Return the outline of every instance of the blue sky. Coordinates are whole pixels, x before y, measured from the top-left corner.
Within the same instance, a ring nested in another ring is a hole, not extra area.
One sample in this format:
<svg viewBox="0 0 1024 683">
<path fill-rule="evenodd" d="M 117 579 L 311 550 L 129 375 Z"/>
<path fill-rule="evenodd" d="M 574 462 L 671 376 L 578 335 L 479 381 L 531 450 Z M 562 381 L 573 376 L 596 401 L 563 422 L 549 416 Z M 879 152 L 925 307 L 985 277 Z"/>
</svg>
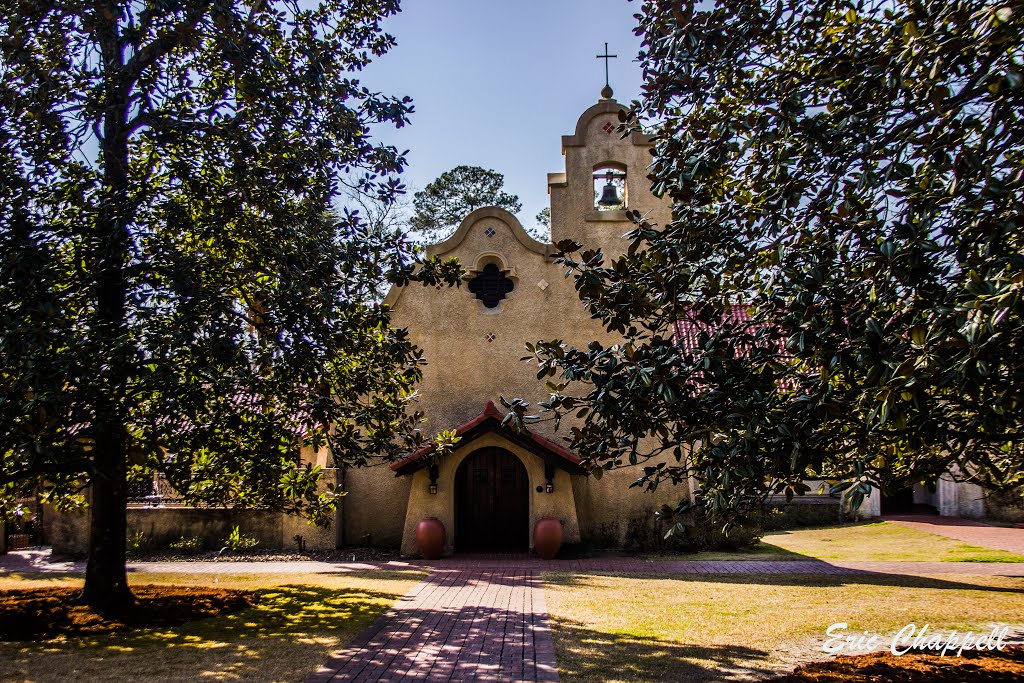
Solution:
<svg viewBox="0 0 1024 683">
<path fill-rule="evenodd" d="M 444 171 L 461 164 L 477 165 L 504 173 L 507 191 L 517 194 L 524 205 L 519 217 L 525 225 L 533 224 L 535 214 L 548 203 L 545 173 L 564 170 L 559 136 L 572 133 L 578 115 L 597 100 L 604 81 L 603 60 L 595 59 L 606 43 L 618 59 L 610 60 L 610 80 L 617 100 L 626 103 L 639 96 L 641 72 L 636 60 L 641 41 L 632 33 L 640 3 L 623 0 L 521 0 L 510 2 L 487 0 L 404 0 L 402 13 L 386 22 L 386 30 L 396 38 L 398 46 L 364 71 L 361 79 L 368 88 L 390 94 L 412 96 L 415 108 L 409 127 L 376 131 L 382 141 L 410 151 L 405 183 L 419 190 Z"/>
</svg>

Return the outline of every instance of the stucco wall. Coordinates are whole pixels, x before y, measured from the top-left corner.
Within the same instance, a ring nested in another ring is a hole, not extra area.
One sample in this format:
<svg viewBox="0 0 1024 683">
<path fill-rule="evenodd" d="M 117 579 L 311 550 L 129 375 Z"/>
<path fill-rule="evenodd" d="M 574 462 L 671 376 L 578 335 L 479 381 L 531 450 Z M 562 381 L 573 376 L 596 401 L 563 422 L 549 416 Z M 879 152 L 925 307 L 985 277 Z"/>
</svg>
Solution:
<svg viewBox="0 0 1024 683">
<path fill-rule="evenodd" d="M 635 226 L 625 218 L 624 211 L 596 211 L 594 207 L 594 188 L 593 175 L 595 168 L 610 162 L 626 166 L 627 209 L 639 210 L 656 223 L 664 226 L 671 218 L 671 205 L 650 195 L 646 168 L 651 162 L 651 144 L 642 134 L 634 134 L 624 140 L 613 128 L 619 125 L 618 112 L 624 108 L 615 101 L 602 100 L 585 111 L 580 117 L 573 135 L 563 136 L 562 145 L 565 158 L 565 173 L 549 174 L 549 191 L 551 198 L 551 234 L 553 243 L 570 237 L 587 246 L 600 246 L 610 254 L 621 253 L 624 248 L 620 237 Z"/>
<path fill-rule="evenodd" d="M 955 464 L 950 473 L 941 475 L 938 481 L 937 494 L 937 505 L 940 516 L 962 517 L 978 519 L 985 516 L 985 497 L 983 489 L 975 484 L 957 481 L 960 473 Z"/>
<path fill-rule="evenodd" d="M 397 547 L 401 545 L 403 528 L 412 481 L 411 477 L 397 477 L 387 466 L 347 469 L 344 474 L 344 487 L 347 492 L 342 502 L 343 545 L 372 545 L 382 547 Z"/>
</svg>

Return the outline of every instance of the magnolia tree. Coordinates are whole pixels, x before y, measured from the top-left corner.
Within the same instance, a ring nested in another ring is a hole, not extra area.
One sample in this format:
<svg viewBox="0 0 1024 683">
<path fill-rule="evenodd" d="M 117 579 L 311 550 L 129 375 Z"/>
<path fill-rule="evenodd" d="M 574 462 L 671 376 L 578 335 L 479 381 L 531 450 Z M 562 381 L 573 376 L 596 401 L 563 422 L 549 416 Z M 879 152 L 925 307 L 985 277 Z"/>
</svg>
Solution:
<svg viewBox="0 0 1024 683">
<path fill-rule="evenodd" d="M 559 245 L 586 307 L 611 330 L 624 335 L 621 345 L 574 348 L 550 341 L 534 347 L 541 377 L 550 379 L 552 411 L 577 417 L 571 444 L 600 468 L 643 463 L 637 486 L 696 479 L 706 510 L 731 518 L 756 510 L 767 494 L 803 492 L 807 478 L 829 478 L 858 505 L 874 486 L 896 488 L 915 482 L 933 483 L 947 469 L 989 487 L 1020 484 L 1024 392 L 1024 255 L 1024 128 L 1020 121 L 1024 101 L 1023 4 L 974 1 L 918 2 L 666 2 L 644 1 L 638 18 L 646 83 L 626 125 L 654 131 L 652 189 L 672 201 L 673 221 L 659 226 L 634 213 L 627 254 L 613 258 L 568 242 Z M 675 323 L 683 324 L 696 342 L 680 345 L 675 341 Z"/>
<path fill-rule="evenodd" d="M 355 73 L 394 43 L 378 22 L 399 9 L 395 0 L 327 0 L 311 6 L 263 0 L 252 2 L 10 2 L 0 0 L 0 424 L 0 492 L 8 502 L 24 487 L 41 487 L 48 502 L 64 508 L 87 500 L 92 510 L 84 600 L 103 609 L 124 609 L 133 600 L 124 575 L 128 482 L 162 472 L 188 503 L 278 509 L 325 521 L 336 504 L 335 491 L 319 486 L 319 468 L 296 466 L 301 446 L 329 447 L 336 465 L 356 465 L 395 453 L 412 429 L 406 405 L 420 375 L 420 356 L 403 331 L 391 329 L 387 309 L 375 303 L 383 282 L 456 283 L 458 267 L 430 262 L 415 271 L 411 248 L 399 234 L 369 226 L 356 214 L 328 215 L 340 175 L 359 178 L 359 189 L 387 201 L 397 193 L 403 159 L 394 149 L 373 144 L 367 130 L 374 124 L 404 125 L 410 101 L 381 95 L 360 84 Z"/>
</svg>

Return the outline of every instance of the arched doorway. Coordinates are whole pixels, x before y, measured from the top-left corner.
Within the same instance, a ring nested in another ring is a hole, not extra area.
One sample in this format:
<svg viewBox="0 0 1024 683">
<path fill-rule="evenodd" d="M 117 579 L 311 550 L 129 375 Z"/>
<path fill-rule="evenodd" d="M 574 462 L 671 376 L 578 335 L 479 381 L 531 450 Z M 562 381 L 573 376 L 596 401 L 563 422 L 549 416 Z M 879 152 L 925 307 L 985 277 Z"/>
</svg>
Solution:
<svg viewBox="0 0 1024 683">
<path fill-rule="evenodd" d="M 473 452 L 460 465 L 456 473 L 455 500 L 456 513 L 454 542 L 456 550 L 487 549 L 526 550 L 529 544 L 529 485 L 527 472 L 521 461 L 512 452 L 496 447 L 484 447 Z"/>
</svg>

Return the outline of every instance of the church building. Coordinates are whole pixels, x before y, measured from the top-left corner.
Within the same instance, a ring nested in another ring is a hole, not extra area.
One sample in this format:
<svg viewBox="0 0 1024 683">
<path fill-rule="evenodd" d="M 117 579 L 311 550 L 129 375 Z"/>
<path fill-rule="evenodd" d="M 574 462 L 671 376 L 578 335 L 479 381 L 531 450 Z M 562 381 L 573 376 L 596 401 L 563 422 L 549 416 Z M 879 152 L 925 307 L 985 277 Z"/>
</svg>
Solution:
<svg viewBox="0 0 1024 683">
<path fill-rule="evenodd" d="M 155 494 L 128 507 L 129 534 L 141 533 L 158 543 L 189 537 L 224 538 L 235 524 L 259 540 L 261 548 L 302 547 L 312 550 L 365 545 L 401 548 L 402 555 L 417 556 L 416 529 L 421 520 L 434 517 L 445 527 L 445 554 L 478 550 L 524 551 L 532 547 L 534 525 L 543 518 L 559 520 L 565 544 L 584 542 L 600 547 L 623 547 L 650 526 L 654 510 L 692 495 L 687 486 L 661 486 L 653 493 L 629 486 L 640 474 L 633 466 L 610 470 L 600 480 L 589 475 L 578 455 L 567 449 L 565 421 L 557 432 L 551 420 L 540 420 L 519 433 L 502 426 L 501 398 L 521 398 L 534 405 L 550 396 L 544 381 L 537 380 L 535 365 L 522 361 L 527 343 L 550 339 L 582 347 L 594 339 L 608 346 L 619 341 L 588 315 L 565 269 L 554 262 L 554 243 L 569 238 L 614 258 L 627 247 L 623 235 L 634 228 L 625 211 L 636 210 L 662 226 L 671 220 L 670 204 L 650 194 L 647 173 L 653 143 L 642 133 L 619 134 L 619 114 L 625 110 L 606 85 L 600 100 L 581 114 L 572 133 L 561 140 L 566 170 L 548 174 L 550 205 L 550 240 L 541 243 L 529 235 L 514 215 L 498 207 L 481 208 L 466 216 L 450 238 L 427 248 L 427 255 L 458 259 L 466 272 L 463 287 L 430 288 L 417 285 L 393 288 L 386 297 L 395 327 L 406 328 L 426 359 L 415 408 L 425 413 L 424 436 L 455 429 L 460 439 L 451 451 L 437 458 L 428 445 L 394 463 L 358 468 L 334 469 L 327 450 L 302 449 L 301 461 L 321 465 L 326 478 L 345 492 L 333 526 L 325 529 L 310 527 L 303 519 L 276 512 L 193 508 L 175 503 L 155 483 Z M 986 508 L 981 488 L 944 475 L 933 492 L 919 485 L 888 502 L 950 516 L 982 517 Z M 85 552 L 87 514 L 50 514 L 47 533 L 56 553 Z M 857 514 L 864 517 L 899 511 L 875 492 Z M 826 496 L 805 496 L 801 502 L 837 506 L 840 500 Z M 686 330 L 676 330 L 680 344 L 688 344 Z"/>
<path fill-rule="evenodd" d="M 347 470 L 341 523 L 349 543 L 368 536 L 374 544 L 401 546 L 403 554 L 416 554 L 415 529 L 421 519 L 434 516 L 445 526 L 448 552 L 475 549 L 526 550 L 532 543 L 531 529 L 540 518 L 561 520 L 566 544 L 586 540 L 604 545 L 621 545 L 630 523 L 641 524 L 657 508 L 689 494 L 681 487 L 662 486 L 654 495 L 628 486 L 638 475 L 632 468 L 611 471 L 598 482 L 581 467 L 579 457 L 564 446 L 565 423 L 557 433 L 551 421 L 539 421 L 520 433 L 501 426 L 500 398 L 522 398 L 534 404 L 549 397 L 544 382 L 536 379 L 536 367 L 522 360 L 527 342 L 558 339 L 573 345 L 616 342 L 584 309 L 570 279 L 552 257 L 555 243 L 568 237 L 614 257 L 626 248 L 622 236 L 633 228 L 625 209 L 639 210 L 663 225 L 670 217 L 669 203 L 650 194 L 646 177 L 652 142 L 639 132 L 624 138 L 617 130 L 622 107 L 606 88 L 605 97 L 582 113 L 572 134 L 561 137 L 566 171 L 548 174 L 550 201 L 550 240 L 542 243 L 529 236 L 515 216 L 500 208 L 482 208 L 465 217 L 449 240 L 428 247 L 427 255 L 458 259 L 466 272 L 464 287 L 455 288 L 395 287 L 384 301 L 392 307 L 392 324 L 406 328 L 426 359 L 417 407 L 426 413 L 425 435 L 455 428 L 461 438 L 452 452 L 434 459 L 429 445 L 388 467 Z"/>
</svg>

